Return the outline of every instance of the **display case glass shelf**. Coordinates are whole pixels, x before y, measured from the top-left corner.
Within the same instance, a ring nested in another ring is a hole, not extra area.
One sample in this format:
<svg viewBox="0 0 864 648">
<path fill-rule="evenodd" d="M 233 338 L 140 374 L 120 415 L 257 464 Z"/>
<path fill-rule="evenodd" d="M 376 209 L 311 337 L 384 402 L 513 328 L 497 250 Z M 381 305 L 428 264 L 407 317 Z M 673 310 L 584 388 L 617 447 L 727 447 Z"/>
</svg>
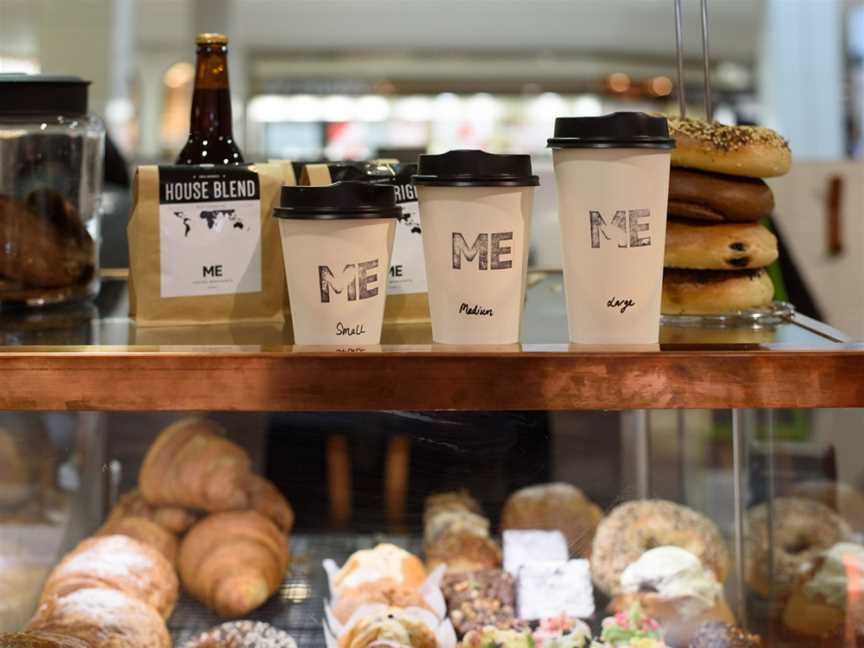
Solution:
<svg viewBox="0 0 864 648">
<path fill-rule="evenodd" d="M 840 331 L 795 313 L 774 324 L 732 327 L 667 323 L 661 328 L 661 343 L 654 348 L 568 346 L 560 273 L 534 273 L 527 296 L 522 345 L 457 347 L 432 344 L 429 324 L 386 325 L 382 345 L 374 347 L 292 347 L 290 325 L 245 324 L 169 327 L 137 327 L 127 318 L 126 285 L 122 278 L 107 282 L 96 305 L 86 304 L 26 314 L 2 314 L 0 365 L 4 379 L 0 408 L 43 410 L 235 410 L 524 409 L 547 410 L 656 408 L 817 407 L 864 406 L 864 344 L 849 341 Z"/>
</svg>

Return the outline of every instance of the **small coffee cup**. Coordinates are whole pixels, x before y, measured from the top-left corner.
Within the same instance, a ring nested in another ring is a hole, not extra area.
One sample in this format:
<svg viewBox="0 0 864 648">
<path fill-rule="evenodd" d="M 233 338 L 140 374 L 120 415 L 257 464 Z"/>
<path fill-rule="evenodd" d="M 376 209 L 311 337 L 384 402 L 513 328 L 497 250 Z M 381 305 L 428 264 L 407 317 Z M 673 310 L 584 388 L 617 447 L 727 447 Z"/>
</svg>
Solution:
<svg viewBox="0 0 864 648">
<path fill-rule="evenodd" d="M 273 210 L 279 221 L 295 341 L 299 345 L 360 345 L 380 343 L 388 275 L 397 219 L 401 214 L 393 187 L 359 182 L 339 182 L 323 186 L 286 186 L 282 188 L 280 206 Z"/>
</svg>

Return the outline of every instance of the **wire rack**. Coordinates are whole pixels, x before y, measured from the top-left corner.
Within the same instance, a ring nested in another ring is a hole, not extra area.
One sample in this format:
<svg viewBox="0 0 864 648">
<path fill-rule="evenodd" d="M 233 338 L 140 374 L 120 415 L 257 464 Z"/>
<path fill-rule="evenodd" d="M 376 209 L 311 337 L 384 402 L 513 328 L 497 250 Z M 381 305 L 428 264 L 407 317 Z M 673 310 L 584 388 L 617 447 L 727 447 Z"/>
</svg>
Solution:
<svg viewBox="0 0 864 648">
<path fill-rule="evenodd" d="M 304 534 L 291 536 L 291 565 L 280 589 L 266 604 L 244 618 L 266 622 L 291 634 L 301 648 L 323 648 L 325 644 L 322 628 L 323 604 L 328 595 L 327 579 L 320 562 L 328 557 L 341 564 L 355 551 L 375 546 L 379 542 L 391 542 L 417 554 L 421 553 L 421 538 L 401 535 L 343 534 Z M 176 648 L 180 648 L 189 639 L 226 621 L 187 595 L 183 593 L 168 624 Z"/>
</svg>

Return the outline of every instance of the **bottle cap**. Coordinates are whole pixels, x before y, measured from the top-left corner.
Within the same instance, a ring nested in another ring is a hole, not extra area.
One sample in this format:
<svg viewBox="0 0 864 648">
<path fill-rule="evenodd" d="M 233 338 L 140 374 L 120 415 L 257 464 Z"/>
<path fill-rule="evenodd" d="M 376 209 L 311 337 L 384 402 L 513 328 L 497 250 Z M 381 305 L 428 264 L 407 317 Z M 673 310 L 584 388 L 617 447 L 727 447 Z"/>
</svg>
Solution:
<svg viewBox="0 0 864 648">
<path fill-rule="evenodd" d="M 200 33 L 196 38 L 196 44 L 200 45 L 203 44 L 228 44 L 228 38 L 226 35 L 218 33 Z"/>
</svg>

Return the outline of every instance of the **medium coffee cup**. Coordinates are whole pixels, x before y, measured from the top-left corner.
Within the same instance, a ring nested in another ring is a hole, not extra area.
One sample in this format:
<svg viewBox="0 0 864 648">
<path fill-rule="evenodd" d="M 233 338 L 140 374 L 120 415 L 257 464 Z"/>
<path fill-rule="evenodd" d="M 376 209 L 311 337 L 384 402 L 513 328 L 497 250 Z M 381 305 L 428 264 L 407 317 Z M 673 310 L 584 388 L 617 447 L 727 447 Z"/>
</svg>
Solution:
<svg viewBox="0 0 864 648">
<path fill-rule="evenodd" d="M 577 344 L 654 344 L 658 343 L 671 149 L 675 146 L 665 118 L 639 113 L 620 112 L 600 117 L 556 118 L 554 137 L 547 142 L 553 153 L 561 234 L 563 271 L 570 342 Z"/>
<path fill-rule="evenodd" d="M 539 184 L 538 177 L 533 174 L 529 155 L 496 155 L 477 150 L 456 150 L 444 154 L 420 156 L 418 174 L 412 179 L 417 187 L 431 316 L 433 342 L 447 344 L 514 344 L 519 342 L 526 281 L 530 228 L 534 188 Z"/>
<path fill-rule="evenodd" d="M 279 221 L 295 341 L 299 345 L 359 345 L 380 343 L 388 274 L 397 218 L 402 212 L 396 203 L 394 187 L 358 182 L 341 182 L 326 186 L 282 187 L 280 207 L 273 211 Z"/>
</svg>

